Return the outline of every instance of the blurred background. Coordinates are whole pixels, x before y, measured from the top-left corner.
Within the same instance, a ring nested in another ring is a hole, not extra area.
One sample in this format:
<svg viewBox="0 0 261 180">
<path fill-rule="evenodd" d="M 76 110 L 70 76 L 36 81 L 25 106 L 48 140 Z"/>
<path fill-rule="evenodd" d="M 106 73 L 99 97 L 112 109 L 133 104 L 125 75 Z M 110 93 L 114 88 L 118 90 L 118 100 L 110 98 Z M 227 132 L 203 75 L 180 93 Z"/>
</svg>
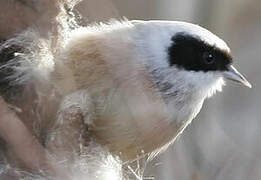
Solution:
<svg viewBox="0 0 261 180">
<path fill-rule="evenodd" d="M 176 20 L 186 21 L 198 24 L 210 30 L 219 36 L 227 42 L 231 48 L 234 58 L 235 65 L 247 78 L 252 83 L 253 88 L 249 89 L 230 83 L 224 88 L 222 93 L 218 93 L 214 98 L 206 101 L 201 112 L 193 122 L 185 131 L 181 137 L 165 152 L 149 163 L 145 173 L 149 176 L 153 176 L 158 180 L 252 180 L 261 179 L 261 98 L 260 94 L 261 90 L 261 73 L 259 69 L 261 65 L 260 57 L 261 47 L 261 0 L 241 0 L 233 1 L 221 0 L 217 1 L 201 0 L 88 0 L 84 0 L 75 7 L 80 15 L 82 13 L 82 23 L 86 24 L 96 21 L 105 21 L 111 18 L 117 18 L 125 16 L 129 19 L 142 19 L 146 20 L 153 19 Z M 51 16 L 53 9 L 50 5 L 50 0 L 43 1 L 31 0 L 0 0 L 0 39 L 3 40 L 8 38 L 19 32 L 25 28 L 33 24 L 41 24 L 41 27 L 48 29 L 48 16 Z"/>
</svg>

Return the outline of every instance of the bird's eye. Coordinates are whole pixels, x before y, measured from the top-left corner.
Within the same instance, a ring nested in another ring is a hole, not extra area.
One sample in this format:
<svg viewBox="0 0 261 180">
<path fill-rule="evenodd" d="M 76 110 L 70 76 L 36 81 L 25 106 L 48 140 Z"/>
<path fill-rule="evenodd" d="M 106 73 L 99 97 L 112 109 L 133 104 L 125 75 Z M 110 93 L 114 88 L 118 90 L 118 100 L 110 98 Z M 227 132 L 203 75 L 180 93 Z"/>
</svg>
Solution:
<svg viewBox="0 0 261 180">
<path fill-rule="evenodd" d="M 204 63 L 210 65 L 208 64 L 213 64 L 215 62 L 215 58 L 214 57 L 211 53 L 207 52 L 204 52 L 203 55 L 203 59 Z"/>
</svg>

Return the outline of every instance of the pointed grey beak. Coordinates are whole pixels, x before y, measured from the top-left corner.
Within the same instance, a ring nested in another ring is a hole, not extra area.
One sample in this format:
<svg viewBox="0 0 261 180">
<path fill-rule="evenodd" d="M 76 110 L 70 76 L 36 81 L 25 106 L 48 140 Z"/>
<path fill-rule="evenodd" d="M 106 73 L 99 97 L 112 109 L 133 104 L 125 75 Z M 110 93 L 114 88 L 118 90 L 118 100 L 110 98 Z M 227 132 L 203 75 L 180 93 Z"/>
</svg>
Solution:
<svg viewBox="0 0 261 180">
<path fill-rule="evenodd" d="M 229 68 L 229 70 L 224 72 L 223 75 L 225 78 L 241 84 L 250 88 L 252 88 L 252 86 L 246 79 L 243 75 L 242 75 L 231 65 Z"/>
</svg>

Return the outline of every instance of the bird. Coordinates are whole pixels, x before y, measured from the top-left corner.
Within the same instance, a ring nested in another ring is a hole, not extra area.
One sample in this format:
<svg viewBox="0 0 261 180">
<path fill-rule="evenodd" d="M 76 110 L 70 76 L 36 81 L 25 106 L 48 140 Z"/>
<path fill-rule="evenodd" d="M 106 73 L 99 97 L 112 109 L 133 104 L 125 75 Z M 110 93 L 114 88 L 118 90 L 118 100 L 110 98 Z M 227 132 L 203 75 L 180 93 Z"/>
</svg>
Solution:
<svg viewBox="0 0 261 180">
<path fill-rule="evenodd" d="M 80 27 L 72 30 L 63 45 L 60 52 L 47 61 L 45 57 L 23 63 L 15 63 L 14 76 L 31 82 L 38 97 L 46 97 L 37 101 L 38 106 L 47 106 L 55 104 L 51 110 L 53 113 L 52 117 L 56 127 L 61 130 L 62 134 L 57 131 L 48 143 L 57 147 L 67 143 L 67 148 L 79 144 L 79 136 L 81 144 L 86 144 L 91 139 L 106 148 L 114 155 L 118 156 L 122 162 L 130 162 L 148 155 L 152 157 L 162 152 L 180 136 L 186 128 L 201 110 L 204 100 L 212 96 L 224 86 L 227 79 L 251 88 L 251 84 L 236 69 L 233 65 L 233 59 L 231 51 L 227 44 L 216 35 L 204 28 L 194 24 L 178 21 L 152 20 L 148 21 L 136 20 L 113 20 L 107 23 L 98 23 L 84 27 Z M 30 95 L 32 88 L 26 88 Z"/>
</svg>

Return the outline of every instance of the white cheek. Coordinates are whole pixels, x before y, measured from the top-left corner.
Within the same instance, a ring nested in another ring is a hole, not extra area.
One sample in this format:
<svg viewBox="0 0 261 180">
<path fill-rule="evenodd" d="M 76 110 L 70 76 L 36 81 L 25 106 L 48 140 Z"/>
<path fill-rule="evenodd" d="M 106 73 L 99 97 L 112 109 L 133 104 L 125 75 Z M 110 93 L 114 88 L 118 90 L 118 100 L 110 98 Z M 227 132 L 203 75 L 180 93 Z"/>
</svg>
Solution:
<svg viewBox="0 0 261 180">
<path fill-rule="evenodd" d="M 217 91 L 221 92 L 222 90 L 222 88 L 225 84 L 225 82 L 223 78 L 222 77 L 220 72 L 202 72 L 186 71 L 182 71 L 180 75 L 184 77 L 184 82 L 190 86 L 188 87 L 193 87 L 195 91 L 198 91 L 198 95 L 202 97 L 203 98 L 208 98 L 215 94 Z"/>
<path fill-rule="evenodd" d="M 225 82 L 223 78 L 221 77 L 217 80 L 215 80 L 217 81 L 213 83 L 213 84 L 209 89 L 207 95 L 208 98 L 214 95 L 217 91 L 220 92 L 222 91 L 222 88 L 225 84 Z"/>
<path fill-rule="evenodd" d="M 179 114 L 178 119 L 177 117 L 176 122 L 181 123 L 186 123 L 185 126 L 187 126 L 195 117 L 199 112 L 201 108 L 205 98 L 208 98 L 212 96 L 218 91 L 222 92 L 222 88 L 225 84 L 225 83 L 219 72 L 211 72 L 207 73 L 201 72 L 184 72 L 183 75 L 185 79 L 184 78 L 185 86 L 183 82 L 184 87 L 189 87 L 191 88 L 187 90 L 191 96 L 191 98 L 186 100 L 187 101 L 181 109 L 176 112 Z M 183 120 L 186 119 L 186 121 Z"/>
<path fill-rule="evenodd" d="M 222 88 L 225 84 L 225 82 L 218 72 L 212 72 L 204 74 L 206 75 L 205 78 L 201 79 L 201 83 L 200 81 L 202 87 L 201 90 L 204 97 L 205 95 L 205 98 L 209 98 L 213 96 L 216 92 L 221 92 L 222 90 Z"/>
</svg>

